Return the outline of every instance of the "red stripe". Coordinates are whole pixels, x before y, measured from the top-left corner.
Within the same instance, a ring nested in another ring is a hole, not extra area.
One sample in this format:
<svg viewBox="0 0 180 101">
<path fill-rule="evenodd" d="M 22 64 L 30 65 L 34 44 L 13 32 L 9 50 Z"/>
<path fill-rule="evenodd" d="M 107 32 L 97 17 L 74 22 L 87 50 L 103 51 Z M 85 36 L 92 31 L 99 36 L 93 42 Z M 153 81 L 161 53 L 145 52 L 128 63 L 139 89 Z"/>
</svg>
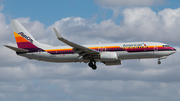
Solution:
<svg viewBox="0 0 180 101">
<path fill-rule="evenodd" d="M 29 42 L 20 42 L 16 44 L 19 46 L 17 47 L 22 48 L 38 48 L 36 46 Z"/>
</svg>

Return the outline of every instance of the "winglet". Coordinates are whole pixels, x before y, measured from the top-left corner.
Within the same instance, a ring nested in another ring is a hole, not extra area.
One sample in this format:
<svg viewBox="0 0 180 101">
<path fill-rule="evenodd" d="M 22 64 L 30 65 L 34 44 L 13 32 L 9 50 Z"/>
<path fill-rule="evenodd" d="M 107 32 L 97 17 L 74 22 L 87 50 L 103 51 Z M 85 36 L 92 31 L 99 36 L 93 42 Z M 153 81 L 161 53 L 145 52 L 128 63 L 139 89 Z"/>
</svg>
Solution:
<svg viewBox="0 0 180 101">
<path fill-rule="evenodd" d="M 57 28 L 53 28 L 55 32 L 58 39 L 63 39 L 63 38 L 60 34 L 56 29 Z"/>
</svg>

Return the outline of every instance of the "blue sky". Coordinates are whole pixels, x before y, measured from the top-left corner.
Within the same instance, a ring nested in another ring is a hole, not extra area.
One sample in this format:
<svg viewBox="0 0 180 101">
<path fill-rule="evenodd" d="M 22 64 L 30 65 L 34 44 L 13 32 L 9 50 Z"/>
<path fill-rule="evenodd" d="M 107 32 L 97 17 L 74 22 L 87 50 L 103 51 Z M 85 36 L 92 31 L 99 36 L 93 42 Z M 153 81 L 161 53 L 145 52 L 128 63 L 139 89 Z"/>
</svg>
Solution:
<svg viewBox="0 0 180 101">
<path fill-rule="evenodd" d="M 8 14 L 8 15 L 12 16 L 12 20 L 13 19 L 20 17 L 30 17 L 32 21 L 33 20 L 38 20 L 42 22 L 47 26 L 54 23 L 56 21 L 60 19 L 73 16 L 76 17 L 81 17 L 86 19 L 90 19 L 94 14 L 98 14 L 99 10 L 98 11 L 99 7 L 92 1 L 94 0 L 67 0 L 61 1 L 55 0 L 51 1 L 47 0 L 26 0 L 12 1 L 5 0 L 3 3 L 5 6 L 3 12 Z"/>
<path fill-rule="evenodd" d="M 16 1 L 4 0 L 2 2 L 5 6 L 2 12 L 10 16 L 10 18 L 6 20 L 13 19 L 15 19 L 21 16 L 22 17 L 30 17 L 32 21 L 35 20 L 39 20 L 39 21 L 44 23 L 47 26 L 54 23 L 56 21 L 63 18 L 68 17 L 74 16 L 75 17 L 81 17 L 86 19 L 90 19 L 93 17 L 97 18 L 94 21 L 98 23 L 101 21 L 109 19 L 113 18 L 112 17 L 113 10 L 108 8 L 104 9 L 98 4 L 92 0 L 67 0 L 61 1 L 55 0 L 51 1 L 47 0 L 20 0 Z M 166 8 L 170 8 L 175 9 L 179 7 L 180 5 L 179 1 L 177 0 L 168 0 L 163 3 L 164 4 L 159 4 L 150 6 L 153 10 L 157 12 L 162 10 Z M 123 18 L 121 14 L 115 21 L 116 24 L 119 24 L 119 21 Z"/>
<path fill-rule="evenodd" d="M 180 39 L 179 41 L 180 33 L 180 0 L 50 0 L 0 0 L 0 51 L 0 100 L 3 101 L 80 101 L 120 101 L 118 100 L 127 101 L 179 101 L 180 99 L 180 50 Z M 141 42 L 150 41 L 161 42 L 175 46 L 177 52 L 166 59 L 163 59 L 161 65 L 156 64 L 158 59 L 132 60 L 124 60 L 120 66 L 106 66 L 101 63 L 97 63 L 98 68 L 95 72 L 85 63 L 53 63 L 31 60 L 18 56 L 13 52 L 2 45 L 8 44 L 6 45 L 16 46 L 15 41 L 10 23 L 10 19 L 17 19 L 34 37 L 38 41 L 45 44 L 56 45 L 65 45 L 57 39 L 53 29 L 54 27 L 67 39 L 79 44 L 88 44 L 109 43 L 126 42 L 143 41 Z"/>
</svg>

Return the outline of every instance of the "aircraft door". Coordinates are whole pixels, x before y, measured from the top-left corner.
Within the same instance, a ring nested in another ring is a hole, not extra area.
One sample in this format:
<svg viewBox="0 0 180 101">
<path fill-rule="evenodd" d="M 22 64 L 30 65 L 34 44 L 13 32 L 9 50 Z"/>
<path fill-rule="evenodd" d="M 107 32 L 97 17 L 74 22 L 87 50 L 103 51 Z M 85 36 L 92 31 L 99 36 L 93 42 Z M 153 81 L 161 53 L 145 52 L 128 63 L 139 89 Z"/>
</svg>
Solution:
<svg viewBox="0 0 180 101">
<path fill-rule="evenodd" d="M 98 51 L 101 51 L 101 48 L 99 46 Z"/>
<path fill-rule="evenodd" d="M 154 48 L 153 57 L 156 57 L 158 49 L 158 48 L 155 44 Z"/>
<path fill-rule="evenodd" d="M 106 51 L 106 48 L 104 47 L 103 46 L 102 51 Z"/>
<path fill-rule="evenodd" d="M 40 48 L 38 51 L 38 59 L 41 60 L 42 50 Z"/>
<path fill-rule="evenodd" d="M 100 47 L 99 46 L 98 51 L 103 51 L 101 52 L 106 51 L 106 48 L 104 47 Z"/>
<path fill-rule="evenodd" d="M 158 48 L 155 44 L 154 49 L 154 51 L 158 51 Z"/>
</svg>

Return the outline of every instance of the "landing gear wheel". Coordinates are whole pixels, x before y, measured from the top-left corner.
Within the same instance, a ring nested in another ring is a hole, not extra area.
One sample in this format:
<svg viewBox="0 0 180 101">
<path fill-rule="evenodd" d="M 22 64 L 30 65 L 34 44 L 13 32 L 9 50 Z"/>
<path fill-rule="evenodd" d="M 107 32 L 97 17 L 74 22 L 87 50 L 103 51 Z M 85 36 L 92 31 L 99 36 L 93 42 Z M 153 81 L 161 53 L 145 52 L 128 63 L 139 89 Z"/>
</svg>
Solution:
<svg viewBox="0 0 180 101">
<path fill-rule="evenodd" d="M 97 68 L 96 64 L 95 66 L 94 64 L 92 67 L 93 70 L 96 70 Z"/>
<path fill-rule="evenodd" d="M 158 62 L 159 66 L 161 63 L 160 59 Z"/>
<path fill-rule="evenodd" d="M 93 67 L 93 63 L 91 62 L 90 61 L 88 65 L 90 66 L 88 67 Z"/>
<path fill-rule="evenodd" d="M 96 70 L 97 69 L 96 62 L 95 60 L 91 60 L 88 65 L 90 67 L 94 70 Z"/>
</svg>

